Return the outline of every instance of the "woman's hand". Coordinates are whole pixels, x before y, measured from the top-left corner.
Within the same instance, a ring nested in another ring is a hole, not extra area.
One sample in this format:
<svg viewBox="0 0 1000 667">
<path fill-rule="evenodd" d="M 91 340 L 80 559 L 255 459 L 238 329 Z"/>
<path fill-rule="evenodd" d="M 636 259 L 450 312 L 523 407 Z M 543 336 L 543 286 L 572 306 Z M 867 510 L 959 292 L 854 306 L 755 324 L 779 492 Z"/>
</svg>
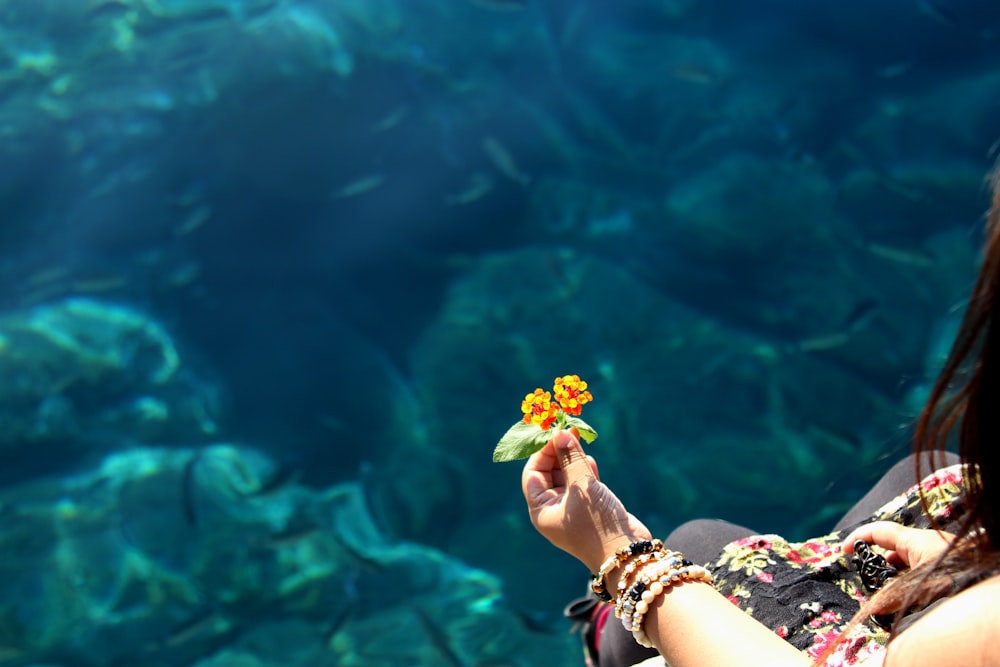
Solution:
<svg viewBox="0 0 1000 667">
<path fill-rule="evenodd" d="M 955 538 L 953 534 L 941 531 L 908 527 L 892 522 L 882 521 L 867 524 L 856 529 L 843 542 L 843 552 L 851 555 L 854 551 L 854 543 L 859 540 L 875 545 L 887 551 L 886 558 L 893 566 L 914 568 L 924 563 L 936 560 Z"/>
<path fill-rule="evenodd" d="M 600 481 L 596 461 L 583 452 L 576 429 L 557 432 L 544 448 L 529 458 L 522 473 L 522 486 L 533 525 L 550 542 L 583 562 L 591 572 L 596 572 L 606 557 L 619 548 L 652 537 L 647 528 L 626 510 L 623 504 L 607 486 Z"/>
</svg>

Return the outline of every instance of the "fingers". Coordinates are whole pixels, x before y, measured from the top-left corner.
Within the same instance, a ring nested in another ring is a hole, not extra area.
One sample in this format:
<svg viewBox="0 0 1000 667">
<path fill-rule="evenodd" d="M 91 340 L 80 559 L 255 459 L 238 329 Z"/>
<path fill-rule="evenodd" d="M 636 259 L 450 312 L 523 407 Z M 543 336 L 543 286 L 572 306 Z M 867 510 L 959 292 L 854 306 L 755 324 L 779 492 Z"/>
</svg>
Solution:
<svg viewBox="0 0 1000 667">
<path fill-rule="evenodd" d="M 551 442 L 545 445 L 542 449 L 530 456 L 522 471 L 522 490 L 530 506 L 537 498 L 556 485 L 553 475 L 560 472 L 558 468 L 558 461 Z"/>
<path fill-rule="evenodd" d="M 529 457 L 522 471 L 522 488 L 527 498 L 536 496 L 546 489 L 565 487 L 566 483 L 566 476 L 552 441 L 550 441 L 538 452 Z M 596 479 L 600 479 L 599 469 L 596 460 L 588 454 L 585 458 L 591 476 Z"/>
<path fill-rule="evenodd" d="M 875 545 L 887 551 L 886 557 L 891 563 L 914 567 L 937 558 L 954 538 L 950 533 L 929 529 L 921 529 L 903 526 L 893 522 L 880 521 L 862 526 L 851 532 L 845 540 L 842 546 L 844 553 L 850 554 L 854 552 L 854 543 L 859 540 Z"/>
<path fill-rule="evenodd" d="M 529 471 L 538 471 L 548 473 L 559 467 L 559 460 L 551 441 L 543 445 L 542 449 L 536 452 L 529 457 L 525 465 L 524 470 L 525 475 Z"/>
<path fill-rule="evenodd" d="M 592 464 L 583 450 L 580 442 L 579 435 L 575 428 L 568 431 L 560 431 L 552 438 L 551 443 L 559 462 L 559 466 L 564 472 L 567 486 L 589 477 L 596 477 L 596 462 Z"/>
<path fill-rule="evenodd" d="M 860 540 L 888 550 L 895 551 L 906 530 L 911 530 L 895 522 L 880 521 L 861 526 L 850 533 L 845 539 L 842 545 L 843 552 L 847 554 L 854 554 L 854 543 Z"/>
</svg>

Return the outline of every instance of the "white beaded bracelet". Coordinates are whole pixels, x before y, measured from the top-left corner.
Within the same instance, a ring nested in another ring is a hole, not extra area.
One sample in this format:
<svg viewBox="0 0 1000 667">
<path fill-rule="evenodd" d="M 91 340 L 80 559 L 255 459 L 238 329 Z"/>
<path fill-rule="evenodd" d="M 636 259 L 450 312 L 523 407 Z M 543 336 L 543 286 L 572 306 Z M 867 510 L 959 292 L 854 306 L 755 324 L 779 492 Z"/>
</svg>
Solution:
<svg viewBox="0 0 1000 667">
<path fill-rule="evenodd" d="M 653 571 L 660 571 L 665 572 L 681 566 L 683 562 L 683 556 L 678 552 L 663 552 L 662 556 L 651 563 L 645 563 L 643 568 L 636 577 L 631 589 L 626 592 L 629 586 L 629 578 L 636 568 L 626 568 L 618 582 L 615 612 L 617 618 L 624 619 L 631 615 L 642 591 L 635 587 L 641 583 L 642 590 L 652 582 L 650 576 Z"/>
<path fill-rule="evenodd" d="M 626 630 L 631 631 L 636 642 L 645 647 L 652 648 L 652 644 L 644 630 L 644 617 L 659 596 L 665 593 L 677 584 L 684 582 L 703 582 L 711 585 L 713 580 L 710 572 L 702 566 L 687 563 L 678 568 L 665 569 L 666 563 L 656 563 L 643 568 L 638 577 L 636 586 L 641 587 L 639 595 L 632 606 L 631 616 L 621 618 Z"/>
</svg>

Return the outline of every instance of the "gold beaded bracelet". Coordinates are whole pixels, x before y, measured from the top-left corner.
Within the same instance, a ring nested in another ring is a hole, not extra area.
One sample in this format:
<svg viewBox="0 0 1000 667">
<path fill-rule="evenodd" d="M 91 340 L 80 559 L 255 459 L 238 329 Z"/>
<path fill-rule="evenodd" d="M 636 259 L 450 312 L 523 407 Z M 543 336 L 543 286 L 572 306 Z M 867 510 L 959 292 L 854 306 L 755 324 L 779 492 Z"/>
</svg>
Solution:
<svg viewBox="0 0 1000 667">
<path fill-rule="evenodd" d="M 657 539 L 635 542 L 626 547 L 620 548 L 603 562 L 597 574 L 592 577 L 591 589 L 600 599 L 611 602 L 612 598 L 606 589 L 606 577 L 618 567 L 622 565 L 632 557 L 644 554 L 663 551 L 663 542 Z"/>
</svg>

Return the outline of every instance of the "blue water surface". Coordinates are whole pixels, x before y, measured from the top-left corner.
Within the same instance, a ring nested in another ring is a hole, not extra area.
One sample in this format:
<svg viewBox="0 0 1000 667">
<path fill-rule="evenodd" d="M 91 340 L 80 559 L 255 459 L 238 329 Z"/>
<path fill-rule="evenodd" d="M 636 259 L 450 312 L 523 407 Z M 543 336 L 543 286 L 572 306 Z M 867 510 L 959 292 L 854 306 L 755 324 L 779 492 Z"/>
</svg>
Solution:
<svg viewBox="0 0 1000 667">
<path fill-rule="evenodd" d="M 524 512 L 519 464 L 490 462 L 496 440 L 518 419 L 523 395 L 569 372 L 587 379 L 595 398 L 582 415 L 601 435 L 591 448 L 605 481 L 659 535 L 695 517 L 715 517 L 799 539 L 823 533 L 909 446 L 910 426 L 946 351 L 975 271 L 1000 121 L 1000 6 L 991 0 L 764 0 L 9 0 L 0 4 L 0 384 L 1 512 L 0 665 L 576 665 L 580 650 L 560 610 L 586 587 L 587 572 L 534 533 Z"/>
</svg>

